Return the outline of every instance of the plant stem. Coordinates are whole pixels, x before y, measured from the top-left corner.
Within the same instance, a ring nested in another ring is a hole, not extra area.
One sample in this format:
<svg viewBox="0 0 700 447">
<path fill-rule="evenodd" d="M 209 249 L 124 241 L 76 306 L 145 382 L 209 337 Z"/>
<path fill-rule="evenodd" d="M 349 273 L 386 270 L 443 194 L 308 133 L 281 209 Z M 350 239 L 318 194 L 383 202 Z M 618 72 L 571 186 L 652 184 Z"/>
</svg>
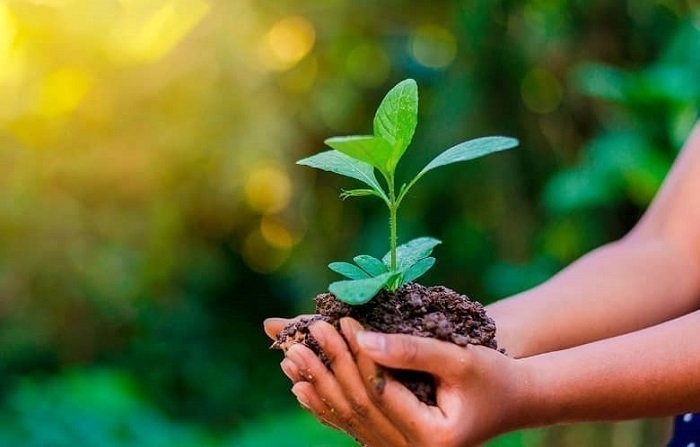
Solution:
<svg viewBox="0 0 700 447">
<path fill-rule="evenodd" d="M 394 180 L 393 176 L 390 176 L 387 180 L 389 192 L 389 211 L 390 217 L 389 221 L 390 225 L 390 244 L 391 270 L 396 272 L 397 262 L 397 216 L 398 204 L 396 198 Z"/>
<path fill-rule="evenodd" d="M 397 265 L 397 213 L 397 207 L 393 202 L 391 207 L 390 205 L 390 239 L 391 261 L 391 270 L 395 272 Z"/>
</svg>

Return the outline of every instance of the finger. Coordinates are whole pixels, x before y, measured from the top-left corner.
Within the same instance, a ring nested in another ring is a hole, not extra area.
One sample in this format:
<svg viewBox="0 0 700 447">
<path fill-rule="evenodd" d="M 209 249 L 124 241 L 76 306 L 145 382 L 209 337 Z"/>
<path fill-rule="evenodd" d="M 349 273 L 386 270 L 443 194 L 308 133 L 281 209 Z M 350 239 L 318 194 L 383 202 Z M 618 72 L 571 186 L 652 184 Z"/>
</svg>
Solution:
<svg viewBox="0 0 700 447">
<path fill-rule="evenodd" d="M 333 326 L 325 322 L 317 322 L 310 326 L 310 331 L 321 347 L 329 361 L 333 375 L 341 389 L 355 417 L 362 425 L 369 424 L 375 436 L 381 437 L 383 441 L 380 445 L 397 445 L 397 440 L 405 442 L 406 438 L 381 412 L 373 403 L 367 393 L 359 371 L 354 359 L 345 341 Z"/>
<path fill-rule="evenodd" d="M 301 377 L 312 386 L 322 402 L 329 408 L 325 415 L 330 414 L 333 419 L 342 430 L 371 445 L 402 445 L 397 442 L 389 443 L 384 441 L 383 434 L 378 427 L 364 421 L 360 421 L 350 406 L 333 375 L 311 350 L 300 344 L 296 344 L 289 348 L 286 354 L 288 358 L 298 365 Z"/>
<path fill-rule="evenodd" d="M 278 333 L 292 321 L 291 319 L 279 318 L 268 318 L 264 320 L 263 325 L 265 333 L 270 338 L 274 340 L 276 339 Z"/>
<path fill-rule="evenodd" d="M 299 368 L 289 359 L 286 358 L 281 361 L 280 366 L 285 375 L 294 383 L 299 382 L 303 380 L 299 372 Z"/>
<path fill-rule="evenodd" d="M 459 381 L 466 367 L 471 364 L 469 350 L 447 342 L 423 337 L 412 336 L 401 334 L 384 334 L 366 331 L 359 331 L 356 337 L 359 346 L 359 350 L 367 355 L 377 363 L 393 368 L 427 372 L 448 383 L 454 383 Z"/>
<path fill-rule="evenodd" d="M 287 358 L 296 364 L 299 369 L 299 373 L 303 380 L 311 384 L 321 399 L 329 408 L 329 410 L 339 422 L 343 429 L 355 431 L 358 425 L 358 423 L 353 414 L 350 407 L 334 377 L 313 351 L 298 343 L 291 346 L 286 353 Z"/>
<path fill-rule="evenodd" d="M 338 430 L 342 430 L 338 422 L 332 413 L 330 413 L 329 408 L 320 398 L 311 384 L 307 382 L 302 381 L 295 384 L 291 390 L 302 407 L 313 414 L 320 421 L 326 425 Z"/>
<path fill-rule="evenodd" d="M 265 319 L 263 323 L 264 330 L 267 336 L 272 339 L 275 340 L 279 332 L 292 322 L 302 318 L 308 317 L 312 317 L 314 315 L 300 315 L 291 319 L 274 317 Z"/>
<path fill-rule="evenodd" d="M 366 419 L 369 415 L 371 403 L 366 392 L 354 359 L 346 343 L 334 327 L 327 323 L 320 321 L 310 326 L 310 332 L 319 344 L 329 361 L 331 369 L 336 380 L 353 411 L 359 419 Z"/>
<path fill-rule="evenodd" d="M 389 420 L 403 435 L 405 439 L 412 441 L 411 445 L 417 444 L 422 437 L 421 432 L 436 418 L 443 414 L 435 407 L 429 407 L 421 402 L 404 386 L 395 380 L 361 350 L 357 342 L 357 334 L 362 331 L 361 324 L 350 318 L 345 318 L 341 320 L 341 328 L 353 353 L 355 354 L 358 367 L 364 386 L 373 402 Z"/>
</svg>

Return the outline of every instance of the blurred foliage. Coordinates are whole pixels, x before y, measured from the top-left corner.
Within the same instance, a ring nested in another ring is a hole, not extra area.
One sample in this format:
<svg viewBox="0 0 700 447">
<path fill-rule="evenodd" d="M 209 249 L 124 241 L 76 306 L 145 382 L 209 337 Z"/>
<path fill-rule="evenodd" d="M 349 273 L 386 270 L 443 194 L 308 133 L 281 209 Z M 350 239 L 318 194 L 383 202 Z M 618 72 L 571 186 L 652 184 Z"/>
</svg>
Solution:
<svg viewBox="0 0 700 447">
<path fill-rule="evenodd" d="M 699 112 L 700 92 L 700 7 L 695 0 L 624 1 L 582 0 L 453 0 L 442 2 L 311 0 L 269 2 L 196 0 L 6 0 L 0 3 L 0 390 L 0 444 L 5 445 L 289 445 L 342 445 L 329 431 L 297 412 L 259 325 L 265 316 L 309 311 L 312 297 L 334 276 L 324 265 L 359 251 L 381 255 L 388 247 L 384 211 L 367 200 L 341 201 L 336 197 L 345 180 L 296 168 L 292 161 L 320 150 L 324 136 L 367 132 L 372 112 L 389 86 L 408 76 L 419 80 L 421 124 L 410 160 L 398 169 L 408 177 L 440 150 L 456 142 L 489 133 L 520 137 L 522 149 L 426 178 L 421 190 L 406 200 L 400 239 L 428 233 L 447 242 L 437 250 L 438 264 L 424 282 L 441 283 L 487 302 L 537 284 L 588 250 L 624 234 L 648 205 Z M 660 445 L 664 435 L 661 423 L 590 425 L 508 435 L 492 444 L 505 446 L 574 445 Z"/>
<path fill-rule="evenodd" d="M 168 446 L 202 446 L 215 445 L 201 433 L 184 425 L 167 421 L 161 414 L 139 398 L 134 389 L 134 384 L 127 377 L 111 372 L 98 372 L 89 374 L 69 372 L 48 383 L 39 383 L 28 380 L 22 382 L 6 403 L 6 409 L 0 424 L 0 444 L 10 446 L 73 446 L 82 444 L 93 446 L 141 446 L 145 447 Z"/>
</svg>

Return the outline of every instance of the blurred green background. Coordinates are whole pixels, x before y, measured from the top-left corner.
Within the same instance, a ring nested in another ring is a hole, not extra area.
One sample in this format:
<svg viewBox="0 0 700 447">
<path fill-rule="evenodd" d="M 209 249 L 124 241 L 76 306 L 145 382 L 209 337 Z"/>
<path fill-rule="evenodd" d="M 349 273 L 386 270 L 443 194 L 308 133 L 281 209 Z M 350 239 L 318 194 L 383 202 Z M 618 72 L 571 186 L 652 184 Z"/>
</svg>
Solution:
<svg viewBox="0 0 700 447">
<path fill-rule="evenodd" d="M 437 252 L 438 264 L 423 282 L 444 284 L 487 303 L 537 284 L 585 252 L 626 233 L 650 201 L 697 117 L 700 104 L 700 2 L 688 0 L 451 0 L 447 1 L 253 0 L 0 0 L 0 446 L 345 446 L 352 441 L 321 426 L 298 409 L 260 326 L 264 317 L 310 311 L 313 297 L 335 277 L 324 265 L 362 251 L 382 255 L 388 245 L 384 209 L 371 200 L 338 200 L 339 189 L 351 185 L 347 179 L 294 166 L 295 160 L 321 150 L 325 136 L 369 132 L 372 113 L 387 89 L 406 76 L 418 80 L 421 96 L 419 128 L 410 155 L 399 169 L 411 174 L 441 150 L 466 139 L 491 133 L 520 137 L 520 150 L 451 168 L 449 173 L 428 176 L 406 203 L 400 223 L 400 238 L 429 234 L 446 242 Z M 658 446 L 668 434 L 667 421 L 584 425 L 512 434 L 489 444 L 495 446 Z"/>
</svg>

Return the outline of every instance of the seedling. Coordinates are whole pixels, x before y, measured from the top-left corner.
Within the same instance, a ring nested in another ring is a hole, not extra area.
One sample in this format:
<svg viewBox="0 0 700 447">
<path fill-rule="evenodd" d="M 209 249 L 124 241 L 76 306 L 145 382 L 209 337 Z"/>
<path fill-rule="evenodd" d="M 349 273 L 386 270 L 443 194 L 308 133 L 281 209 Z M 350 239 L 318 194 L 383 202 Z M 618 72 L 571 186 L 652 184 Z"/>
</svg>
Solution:
<svg viewBox="0 0 700 447">
<path fill-rule="evenodd" d="M 334 262 L 328 265 L 330 269 L 349 279 L 331 283 L 328 290 L 341 301 L 354 305 L 364 304 L 372 299 L 383 289 L 394 292 L 403 285 L 415 280 L 427 272 L 435 263 L 435 258 L 430 256 L 440 241 L 431 237 L 421 237 L 398 246 L 397 212 L 406 195 L 426 173 L 438 167 L 469 160 L 516 147 L 519 142 L 515 139 L 501 136 L 479 138 L 461 143 L 446 150 L 431 161 L 414 177 L 397 190 L 395 175 L 396 168 L 411 142 L 417 125 L 418 91 L 416 82 L 412 79 L 405 79 L 388 92 L 377 109 L 373 124 L 373 135 L 334 137 L 324 141 L 332 149 L 298 161 L 298 164 L 332 172 L 361 181 L 370 188 L 344 190 L 341 195 L 343 199 L 354 197 L 376 197 L 385 203 L 389 213 L 389 250 L 381 260 L 368 255 L 360 255 L 353 258 L 355 264 L 344 262 Z M 383 187 L 375 175 L 375 170 L 380 173 L 384 181 Z"/>
</svg>

